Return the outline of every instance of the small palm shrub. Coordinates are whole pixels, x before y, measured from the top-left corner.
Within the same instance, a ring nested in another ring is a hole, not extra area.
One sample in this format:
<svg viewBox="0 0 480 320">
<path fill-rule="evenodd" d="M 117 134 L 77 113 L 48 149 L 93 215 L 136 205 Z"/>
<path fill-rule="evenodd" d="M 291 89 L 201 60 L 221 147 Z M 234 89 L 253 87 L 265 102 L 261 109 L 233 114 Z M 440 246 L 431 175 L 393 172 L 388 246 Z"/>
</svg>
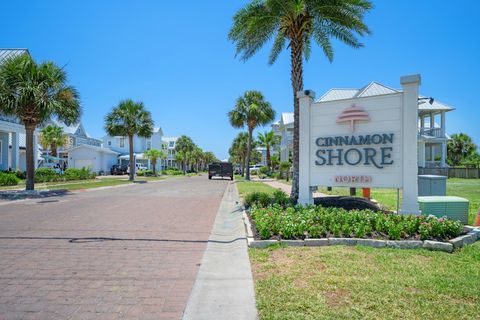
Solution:
<svg viewBox="0 0 480 320">
<path fill-rule="evenodd" d="M 16 175 L 17 174 L 13 173 L 0 172 L 0 185 L 3 186 L 10 186 L 19 185 L 17 184 L 21 181 L 20 180 Z"/>
<path fill-rule="evenodd" d="M 253 192 L 246 195 L 244 199 L 245 206 L 248 208 L 255 206 L 258 207 L 266 207 L 270 205 L 275 204 L 285 207 L 291 205 L 291 201 L 287 194 L 279 190 L 277 190 L 272 193 L 260 192 Z"/>
</svg>

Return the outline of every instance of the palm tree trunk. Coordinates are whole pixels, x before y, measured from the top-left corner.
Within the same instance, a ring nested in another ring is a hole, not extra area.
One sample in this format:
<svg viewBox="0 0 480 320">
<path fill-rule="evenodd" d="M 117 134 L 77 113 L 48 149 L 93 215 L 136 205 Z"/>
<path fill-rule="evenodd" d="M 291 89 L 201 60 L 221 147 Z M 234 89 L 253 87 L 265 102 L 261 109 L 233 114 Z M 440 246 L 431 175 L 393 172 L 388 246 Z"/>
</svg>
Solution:
<svg viewBox="0 0 480 320">
<path fill-rule="evenodd" d="M 251 148 L 253 132 L 253 128 L 249 127 L 248 130 L 248 141 L 247 146 L 246 165 L 246 173 L 245 180 L 249 181 L 250 179 L 250 170 L 249 168 L 250 164 Z"/>
<path fill-rule="evenodd" d="M 299 194 L 299 132 L 299 101 L 296 93 L 303 90 L 303 64 L 302 58 L 303 46 L 302 39 L 293 39 L 290 44 L 291 46 L 291 79 L 294 101 L 294 123 L 293 146 L 293 171 L 291 195 L 290 196 L 293 202 L 297 202 Z"/>
<path fill-rule="evenodd" d="M 134 181 L 136 166 L 134 157 L 133 146 L 133 136 L 131 135 L 128 136 L 129 144 L 129 156 L 130 166 L 129 179 L 130 181 Z"/>
<path fill-rule="evenodd" d="M 55 144 L 52 144 L 51 149 L 51 153 L 52 157 L 57 157 L 57 148 Z"/>
<path fill-rule="evenodd" d="M 156 171 L 156 160 L 154 160 L 153 162 L 152 160 L 153 174 L 155 177 L 157 176 Z"/>
<path fill-rule="evenodd" d="M 34 152 L 36 152 L 35 147 L 33 143 L 33 138 L 36 125 L 32 124 L 25 124 L 26 138 L 26 190 L 34 190 L 34 177 L 35 171 L 34 156 Z"/>
<path fill-rule="evenodd" d="M 267 167 L 268 165 L 271 171 L 272 169 L 271 160 L 270 147 L 267 143 L 266 148 L 266 157 Z"/>
</svg>

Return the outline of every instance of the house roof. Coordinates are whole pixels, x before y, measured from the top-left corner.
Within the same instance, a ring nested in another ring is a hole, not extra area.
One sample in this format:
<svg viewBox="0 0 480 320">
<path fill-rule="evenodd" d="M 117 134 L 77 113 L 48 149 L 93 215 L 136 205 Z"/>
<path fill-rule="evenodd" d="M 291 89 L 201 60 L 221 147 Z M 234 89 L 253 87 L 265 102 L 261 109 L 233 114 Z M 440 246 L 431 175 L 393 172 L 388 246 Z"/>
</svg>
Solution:
<svg viewBox="0 0 480 320">
<path fill-rule="evenodd" d="M 163 135 L 163 131 L 161 127 L 156 127 L 155 129 L 154 127 L 153 133 L 159 133 L 162 137 Z"/>
<path fill-rule="evenodd" d="M 106 148 L 95 146 L 83 144 L 72 148 L 67 151 L 69 152 L 82 148 L 94 150 L 98 152 L 100 152 L 114 154 L 118 155 L 119 153 L 112 150 L 108 148 Z"/>
<path fill-rule="evenodd" d="M 287 112 L 283 112 L 281 116 L 281 122 L 284 124 L 282 125 L 287 125 L 294 122 L 294 113 Z"/>
<path fill-rule="evenodd" d="M 383 95 L 397 93 L 402 92 L 402 90 L 394 89 L 374 81 L 359 89 L 348 88 L 333 88 L 329 90 L 316 101 L 319 102 L 324 102 L 337 100 L 350 99 L 364 97 Z M 454 108 L 435 100 L 432 105 L 426 100 L 421 102 L 420 100 L 418 108 L 421 112 L 423 111 L 427 112 L 434 111 L 449 111 L 454 110 Z M 424 98 L 424 96 L 419 96 Z"/>
<path fill-rule="evenodd" d="M 11 58 L 15 57 L 22 54 L 26 54 L 30 55 L 28 49 L 24 49 L 18 48 L 20 49 L 0 49 L 0 63 L 5 60 Z"/>
<path fill-rule="evenodd" d="M 167 142 L 174 141 L 175 143 L 178 139 L 178 137 L 162 137 L 162 141 Z"/>
</svg>

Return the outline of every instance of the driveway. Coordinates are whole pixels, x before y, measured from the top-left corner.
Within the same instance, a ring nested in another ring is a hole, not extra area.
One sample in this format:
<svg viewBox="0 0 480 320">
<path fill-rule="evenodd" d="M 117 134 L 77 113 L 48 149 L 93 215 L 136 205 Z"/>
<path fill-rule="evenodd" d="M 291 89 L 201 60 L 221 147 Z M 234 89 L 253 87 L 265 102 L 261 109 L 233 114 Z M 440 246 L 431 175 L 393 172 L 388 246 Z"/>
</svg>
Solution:
<svg viewBox="0 0 480 320">
<path fill-rule="evenodd" d="M 169 179 L 153 183 L 76 193 L 65 196 L 0 204 L 0 319 L 180 319 L 184 310 L 205 250 L 212 226 L 228 181 L 210 180 L 206 176 Z"/>
</svg>

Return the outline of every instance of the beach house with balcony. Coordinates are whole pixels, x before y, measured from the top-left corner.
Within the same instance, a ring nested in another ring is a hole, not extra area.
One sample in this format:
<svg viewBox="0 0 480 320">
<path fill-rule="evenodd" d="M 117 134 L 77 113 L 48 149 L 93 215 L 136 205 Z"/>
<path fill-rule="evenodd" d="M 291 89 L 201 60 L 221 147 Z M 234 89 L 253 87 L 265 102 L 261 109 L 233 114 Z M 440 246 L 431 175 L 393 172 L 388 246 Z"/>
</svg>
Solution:
<svg viewBox="0 0 480 320">
<path fill-rule="evenodd" d="M 456 109 L 450 106 L 431 98 L 420 96 L 418 99 L 418 166 L 421 168 L 430 168 L 435 167 L 440 168 L 447 167 L 446 159 L 447 157 L 447 144 L 449 137 L 446 131 L 446 113 Z M 318 102 L 330 101 L 395 94 L 402 90 L 393 89 L 377 82 L 372 82 L 367 85 L 359 89 L 334 88 L 329 90 L 316 101 Z M 281 161 L 287 160 L 293 149 L 293 126 L 294 124 L 293 113 L 282 113 L 281 119 L 272 125 L 272 130 L 281 137 L 281 144 L 280 149 Z"/>
</svg>

